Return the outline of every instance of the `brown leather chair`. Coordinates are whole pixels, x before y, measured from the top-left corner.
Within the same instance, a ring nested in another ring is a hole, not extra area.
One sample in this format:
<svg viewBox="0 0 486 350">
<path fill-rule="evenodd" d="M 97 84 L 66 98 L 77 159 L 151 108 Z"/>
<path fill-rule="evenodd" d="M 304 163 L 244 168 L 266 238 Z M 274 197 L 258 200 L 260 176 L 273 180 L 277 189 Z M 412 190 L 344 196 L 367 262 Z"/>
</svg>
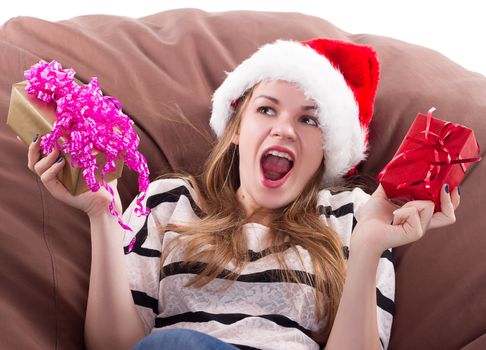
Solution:
<svg viewBox="0 0 486 350">
<path fill-rule="evenodd" d="M 26 166 L 26 148 L 6 125 L 11 85 L 24 79 L 22 72 L 41 59 L 56 60 L 77 71 L 77 78 L 86 83 L 92 76 L 97 76 L 105 94 L 117 97 L 134 121 L 141 140 L 141 151 L 147 158 L 152 178 L 171 170 L 198 171 L 210 145 L 191 128 L 175 121 L 171 114 L 177 104 L 199 129 L 209 131 L 210 96 L 228 71 L 262 44 L 280 38 L 304 40 L 324 36 L 373 46 L 378 53 L 381 64 L 381 77 L 370 134 L 371 153 L 363 171 L 373 176 L 390 160 L 417 113 L 436 107 L 435 116 L 473 128 L 480 145 L 486 148 L 486 77 L 466 70 L 435 51 L 382 36 L 348 33 L 320 18 L 294 13 L 243 12 L 209 13 L 192 9 L 163 12 L 139 19 L 110 16 L 84 16 L 54 23 L 27 17 L 13 18 L 0 27 L 0 163 L 0 342 L 5 349 L 82 349 L 84 315 L 86 306 L 90 257 L 90 236 L 86 215 L 55 201 Z M 486 349 L 486 265 L 483 260 L 486 249 L 485 181 L 486 167 L 484 161 L 474 165 L 463 181 L 461 204 L 457 212 L 457 221 L 453 226 L 429 232 L 421 241 L 394 250 L 393 257 L 396 268 L 396 308 L 389 349 Z M 125 169 L 119 184 L 123 205 L 127 205 L 137 193 L 137 174 Z"/>
</svg>

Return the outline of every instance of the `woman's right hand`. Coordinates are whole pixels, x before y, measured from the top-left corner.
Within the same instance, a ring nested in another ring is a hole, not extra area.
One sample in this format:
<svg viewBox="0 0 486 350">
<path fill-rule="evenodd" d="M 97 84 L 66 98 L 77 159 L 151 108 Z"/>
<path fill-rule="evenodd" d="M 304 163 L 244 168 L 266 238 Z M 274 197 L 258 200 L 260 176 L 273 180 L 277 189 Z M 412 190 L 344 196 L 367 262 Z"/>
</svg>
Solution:
<svg viewBox="0 0 486 350">
<path fill-rule="evenodd" d="M 112 199 L 111 195 L 102 185 L 97 192 L 88 191 L 76 196 L 72 195 L 61 182 L 57 179 L 57 175 L 65 165 L 65 159 L 61 156 L 59 151 L 55 148 L 51 153 L 42 158 L 40 147 L 40 137 L 36 137 L 38 138 L 30 144 L 28 151 L 28 168 L 40 177 L 41 181 L 53 197 L 71 206 L 84 211 L 91 217 L 103 214 L 109 211 L 108 207 Z M 121 203 L 117 189 L 117 181 L 115 180 L 109 183 L 113 190 L 115 195 L 116 209 L 120 214 L 121 211 Z"/>
</svg>

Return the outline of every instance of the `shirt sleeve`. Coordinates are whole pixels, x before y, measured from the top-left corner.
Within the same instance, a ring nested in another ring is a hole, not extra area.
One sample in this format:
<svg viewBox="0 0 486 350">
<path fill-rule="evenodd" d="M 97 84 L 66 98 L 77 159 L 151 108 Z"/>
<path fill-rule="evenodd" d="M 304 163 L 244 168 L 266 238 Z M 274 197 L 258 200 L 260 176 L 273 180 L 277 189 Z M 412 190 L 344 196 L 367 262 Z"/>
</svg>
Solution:
<svg viewBox="0 0 486 350">
<path fill-rule="evenodd" d="M 132 202 L 123 214 L 123 222 L 130 227 L 132 231 L 126 230 L 124 236 L 124 246 L 125 260 L 132 296 L 138 312 L 144 324 L 146 335 L 154 328 L 156 318 L 159 313 L 159 307 L 160 293 L 159 289 L 160 281 L 160 267 L 164 234 L 164 228 L 168 223 L 175 224 L 180 224 L 185 220 L 191 220 L 194 213 L 193 208 L 198 208 L 193 198 L 195 198 L 193 190 L 186 182 L 180 179 L 165 179 L 152 182 L 149 186 L 142 204 L 150 209 L 150 214 L 146 216 L 137 216 L 134 212 L 136 205 L 136 199 Z"/>
<path fill-rule="evenodd" d="M 337 193 L 333 193 L 327 190 L 321 191 L 318 202 L 318 208 L 321 215 L 321 219 L 332 228 L 342 238 L 344 254 L 347 260 L 348 254 L 353 254 L 349 250 L 352 232 L 357 223 L 357 214 L 362 206 L 366 204 L 371 196 L 359 188 L 356 188 L 351 191 L 346 191 Z M 395 275 L 393 261 L 392 250 L 388 249 L 383 252 L 378 265 L 376 276 L 377 320 L 377 325 L 382 349 L 387 349 L 389 343 L 390 335 L 394 312 L 395 282 Z"/>
</svg>

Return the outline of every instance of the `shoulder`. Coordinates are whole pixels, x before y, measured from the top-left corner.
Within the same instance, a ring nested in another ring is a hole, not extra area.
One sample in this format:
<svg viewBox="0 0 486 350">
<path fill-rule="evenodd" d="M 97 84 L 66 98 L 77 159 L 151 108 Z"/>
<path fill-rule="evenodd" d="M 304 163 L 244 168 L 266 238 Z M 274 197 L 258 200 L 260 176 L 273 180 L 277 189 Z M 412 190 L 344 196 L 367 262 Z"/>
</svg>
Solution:
<svg viewBox="0 0 486 350">
<path fill-rule="evenodd" d="M 166 178 L 162 179 L 153 180 L 149 185 L 147 192 L 147 197 L 158 194 L 168 192 L 177 192 L 177 191 L 189 193 L 192 197 L 196 197 L 196 194 L 194 188 L 191 183 L 187 180 L 182 178 Z"/>
<path fill-rule="evenodd" d="M 344 248 L 348 249 L 350 242 L 352 231 L 357 223 L 356 214 L 360 207 L 366 203 L 371 196 L 359 188 L 353 188 L 353 189 L 341 191 L 332 191 L 328 189 L 321 190 L 318 197 L 317 208 L 320 218 L 324 224 L 328 226 L 335 231 L 342 241 Z"/>
<path fill-rule="evenodd" d="M 194 189 L 190 183 L 184 179 L 180 178 L 168 178 L 153 181 L 149 185 L 145 196 L 142 201 L 143 206 L 150 209 L 150 213 L 146 216 L 139 215 L 135 214 L 134 209 L 137 203 L 138 197 L 132 202 L 123 215 L 123 220 L 132 230 L 125 230 L 125 251 L 132 251 L 137 252 L 142 255 L 147 253 L 141 253 L 136 249 L 148 249 L 152 251 L 148 256 L 160 256 L 160 230 L 169 224 L 178 225 L 186 224 L 203 215 L 197 201 L 197 195 Z M 136 242 L 133 249 L 126 248 L 134 241 Z"/>
<path fill-rule="evenodd" d="M 140 197 L 140 193 L 132 202 L 124 212 L 123 219 L 134 231 L 138 231 L 142 225 L 153 222 L 156 223 L 166 223 L 177 217 L 187 217 L 200 216 L 202 212 L 200 208 L 196 191 L 189 182 L 181 178 L 169 178 L 165 179 L 159 179 L 150 183 L 141 204 L 151 210 L 147 217 L 135 215 L 134 210 Z"/>
<path fill-rule="evenodd" d="M 163 203 L 175 203 L 184 198 L 189 200 L 192 204 L 196 205 L 198 202 L 198 196 L 195 190 L 189 181 L 181 178 L 168 178 L 164 179 L 159 179 L 150 183 L 146 194 L 147 208 L 153 209 Z"/>
<path fill-rule="evenodd" d="M 357 209 L 366 203 L 371 196 L 360 188 L 357 187 L 349 190 L 339 191 L 333 191 L 328 189 L 324 189 L 319 192 L 318 199 L 318 207 L 329 207 L 333 209 L 331 210 L 336 210 L 340 208 L 349 208 L 350 212 L 356 212 Z"/>
</svg>

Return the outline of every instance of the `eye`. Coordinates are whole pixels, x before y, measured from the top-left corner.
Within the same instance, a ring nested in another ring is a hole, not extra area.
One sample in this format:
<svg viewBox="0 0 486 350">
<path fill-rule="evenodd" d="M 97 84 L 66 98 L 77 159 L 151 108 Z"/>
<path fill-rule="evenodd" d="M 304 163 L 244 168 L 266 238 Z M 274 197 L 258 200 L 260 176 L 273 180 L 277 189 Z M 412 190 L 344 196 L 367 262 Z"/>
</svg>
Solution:
<svg viewBox="0 0 486 350">
<path fill-rule="evenodd" d="M 270 107 L 264 106 L 257 108 L 257 110 L 258 112 L 264 114 L 272 116 L 274 116 L 276 113 L 274 109 Z"/>
<path fill-rule="evenodd" d="M 310 116 L 303 116 L 301 119 L 302 122 L 309 125 L 317 127 L 319 126 L 319 123 L 317 118 Z"/>
</svg>

